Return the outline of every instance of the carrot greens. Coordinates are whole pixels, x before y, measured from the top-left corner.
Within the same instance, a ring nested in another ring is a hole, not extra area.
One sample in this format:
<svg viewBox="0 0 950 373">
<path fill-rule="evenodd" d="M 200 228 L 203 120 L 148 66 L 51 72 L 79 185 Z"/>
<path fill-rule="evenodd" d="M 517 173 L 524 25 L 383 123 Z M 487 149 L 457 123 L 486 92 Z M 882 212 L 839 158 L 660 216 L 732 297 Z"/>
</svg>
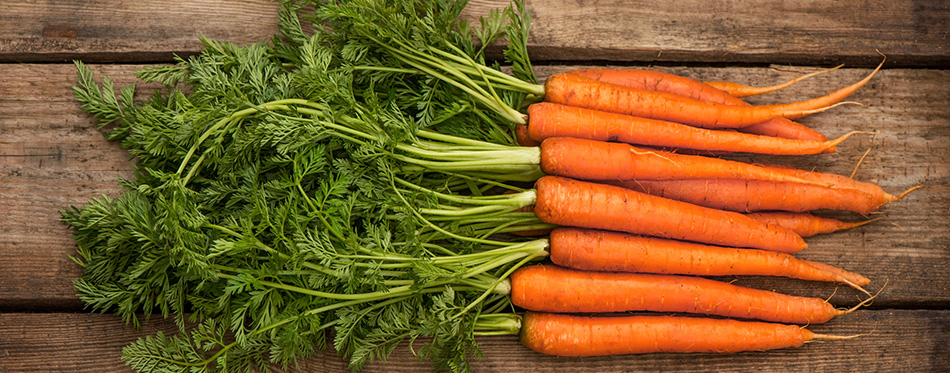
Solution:
<svg viewBox="0 0 950 373">
<path fill-rule="evenodd" d="M 325 347 L 330 337 L 334 348 L 355 370 L 374 360 L 385 358 L 400 341 L 429 337 L 419 355 L 431 357 L 437 369 L 468 370 L 468 358 L 479 354 L 474 334 L 516 333 L 519 316 L 512 314 L 507 276 L 522 265 L 547 256 L 545 239 L 495 240 L 495 234 L 548 225 L 517 209 L 534 204 L 534 192 L 505 183 L 539 178 L 539 150 L 505 146 L 513 141 L 502 121 L 451 86 L 434 83 L 423 74 L 408 73 L 392 60 L 375 59 L 383 55 L 339 40 L 343 36 L 329 30 L 306 37 L 290 16 L 299 4 L 284 2 L 281 10 L 283 39 L 243 46 L 203 39 L 205 51 L 171 65 L 143 69 L 138 78 L 163 85 L 145 100 L 136 100 L 134 85 L 117 90 L 107 78 L 98 83 L 91 69 L 80 62 L 75 95 L 111 140 L 119 141 L 134 159 L 134 178 L 122 181 L 123 193 L 63 211 L 64 221 L 71 226 L 79 249 L 74 259 L 84 270 L 74 284 L 80 297 L 92 311 L 114 312 L 136 326 L 142 314 L 174 318 L 183 332 L 175 337 L 156 333 L 125 348 L 123 358 L 135 371 L 234 370 L 264 369 L 274 363 L 285 368 Z M 506 11 L 492 14 L 478 31 L 484 45 L 458 42 L 468 59 L 485 61 L 483 47 L 511 30 Z M 456 9 L 433 8 L 433 19 L 455 22 Z M 473 29 L 465 26 L 448 33 L 459 42 Z M 486 192 L 497 187 L 517 193 L 495 197 Z M 439 6 L 461 7 L 462 3 L 438 2 Z"/>
</svg>

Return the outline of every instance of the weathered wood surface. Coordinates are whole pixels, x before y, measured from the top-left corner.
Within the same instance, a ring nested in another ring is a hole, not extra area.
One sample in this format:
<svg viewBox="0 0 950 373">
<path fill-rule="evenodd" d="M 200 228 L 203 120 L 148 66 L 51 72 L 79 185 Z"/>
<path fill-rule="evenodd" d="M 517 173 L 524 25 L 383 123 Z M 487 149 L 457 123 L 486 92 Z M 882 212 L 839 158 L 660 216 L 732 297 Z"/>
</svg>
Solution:
<svg viewBox="0 0 950 373">
<path fill-rule="evenodd" d="M 950 64 L 950 3 L 945 1 L 837 0 L 782 1 L 750 0 L 724 2 L 647 0 L 634 3 L 616 0 L 580 1 L 528 0 L 526 5 L 532 13 L 532 50 L 537 61 L 604 61 L 752 63 L 839 64 L 871 66 L 877 62 L 876 48 L 890 55 L 892 66 L 944 67 Z M 179 0 L 163 1 L 87 0 L 76 2 L 57 0 L 5 0 L 4 11 L 0 13 L 0 61 L 17 62 L 59 61 L 81 58 L 91 62 L 133 62 L 167 60 L 173 53 L 192 54 L 200 50 L 198 35 L 245 44 L 267 38 L 277 30 L 270 22 L 276 11 L 276 3 L 266 0 Z M 503 0 L 472 0 L 465 16 L 473 19 L 507 3 Z"/>
<path fill-rule="evenodd" d="M 540 77 L 587 64 L 646 65 L 660 62 L 658 69 L 707 80 L 774 83 L 792 76 L 762 66 L 849 64 L 845 68 L 754 100 L 763 103 L 795 100 L 826 92 L 860 79 L 880 60 L 874 49 L 888 53 L 888 67 L 850 98 L 867 106 L 843 106 L 802 120 L 832 137 L 857 129 L 880 132 L 872 141 L 861 135 L 843 143 L 836 154 L 793 158 L 734 156 L 740 159 L 789 164 L 802 168 L 848 174 L 866 149 L 872 148 L 855 177 L 878 184 L 893 194 L 922 182 L 925 187 L 886 209 L 886 221 L 838 234 L 809 238 L 810 247 L 797 256 L 859 272 L 873 279 L 871 291 L 888 285 L 870 307 L 811 329 L 834 334 L 872 334 L 851 340 L 808 344 L 803 349 L 732 355 L 657 355 L 584 359 L 548 358 L 519 347 L 516 337 L 480 338 L 488 358 L 475 363 L 476 371 L 760 370 L 773 371 L 939 371 L 950 367 L 950 196 L 950 24 L 950 4 L 943 2 L 834 1 L 772 2 L 567 2 L 528 0 L 533 15 L 532 50 Z M 128 155 L 117 145 L 106 141 L 70 95 L 76 69 L 66 61 L 77 58 L 91 62 L 166 63 L 173 54 L 193 54 L 199 50 L 198 34 L 244 44 L 271 36 L 275 4 L 265 0 L 244 1 L 220 0 L 137 2 L 120 0 L 56 1 L 6 1 L 0 16 L 0 67 L 0 235 L 0 371 L 127 371 L 117 356 L 126 343 L 157 330 L 174 331 L 172 323 L 153 319 L 139 332 L 112 315 L 84 314 L 70 284 L 80 270 L 68 257 L 76 251 L 67 228 L 59 220 L 59 210 L 100 195 L 118 193 L 117 178 L 130 175 Z M 774 278 L 740 277 L 737 284 L 801 295 L 828 297 L 841 307 L 856 303 L 857 292 L 833 285 Z M 369 371 L 417 371 L 426 369 L 403 344 L 387 362 L 374 364 Z M 302 371 L 347 371 L 343 361 L 325 352 L 302 363 Z M 143 65 L 101 64 L 91 67 L 122 85 L 135 81 L 131 73 Z M 505 1 L 473 0 L 467 15 L 481 14 Z"/>
<path fill-rule="evenodd" d="M 713 371 L 722 372 L 841 371 L 868 372 L 901 371 L 933 372 L 946 370 L 950 363 L 950 310 L 886 310 L 882 311 L 860 311 L 825 324 L 809 327 L 812 331 L 845 335 L 863 334 L 856 339 L 816 342 L 794 349 L 722 355 L 712 354 L 663 354 L 586 358 L 561 358 L 545 356 L 520 347 L 516 336 L 485 337 L 477 339 L 487 358 L 473 361 L 473 371 L 478 372 L 578 372 L 656 371 Z M 20 372 L 33 371 L 75 371 L 122 372 L 127 370 L 119 358 L 122 347 L 144 334 L 159 331 L 170 333 L 176 329 L 173 323 L 157 320 L 145 322 L 141 331 L 135 331 L 113 316 L 94 314 L 50 314 L 8 313 L 0 315 L 0 371 Z M 402 343 L 387 361 L 370 364 L 364 372 L 425 372 L 430 366 L 414 356 L 408 343 Z M 346 362 L 329 352 L 321 352 L 316 357 L 300 361 L 301 372 L 348 372 Z M 422 346 L 418 341 L 415 350 Z"/>
<path fill-rule="evenodd" d="M 4 11 L 0 13 L 0 62 L 32 62 L 41 61 L 60 62 L 81 59 L 91 62 L 168 61 L 175 54 L 186 55 L 195 53 L 201 49 L 200 35 L 213 39 L 245 44 L 266 40 L 278 31 L 275 23 L 277 3 L 269 0 L 183 0 L 161 1 L 92 0 L 74 1 L 52 0 L 15 0 L 3 2 Z"/>
</svg>

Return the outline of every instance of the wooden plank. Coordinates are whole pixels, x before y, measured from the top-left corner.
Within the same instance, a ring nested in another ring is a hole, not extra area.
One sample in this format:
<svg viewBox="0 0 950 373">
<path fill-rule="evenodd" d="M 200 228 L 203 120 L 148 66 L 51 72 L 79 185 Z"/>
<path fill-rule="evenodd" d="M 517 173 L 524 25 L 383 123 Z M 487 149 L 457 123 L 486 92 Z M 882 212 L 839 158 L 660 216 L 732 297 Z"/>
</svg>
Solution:
<svg viewBox="0 0 950 373">
<path fill-rule="evenodd" d="M 639 1 L 634 4 L 625 1 L 607 0 L 580 3 L 551 0 L 531 0 L 526 3 L 533 16 L 530 47 L 535 61 L 626 61 L 730 63 L 753 64 L 778 63 L 810 65 L 847 63 L 851 66 L 870 66 L 878 62 L 876 48 L 890 56 L 889 66 L 941 67 L 950 65 L 950 3 L 943 1 L 892 1 L 888 0 L 775 2 L 762 0 L 727 1 Z M 198 34 L 242 44 L 266 39 L 276 31 L 275 3 L 267 0 L 178 0 L 158 2 L 134 2 L 119 0 L 96 0 L 77 2 L 62 0 L 13 0 L 5 3 L 5 11 L 0 14 L 0 61 L 32 62 L 82 59 L 92 62 L 119 62 L 168 61 L 173 53 L 187 55 L 199 52 Z M 464 16 L 471 20 L 509 3 L 505 0 L 472 0 Z"/>
<path fill-rule="evenodd" d="M 950 88 L 944 84 L 950 77 L 950 70 L 884 70 L 865 88 L 850 98 L 869 106 L 846 106 L 802 120 L 835 137 L 854 128 L 879 131 L 887 142 L 874 141 L 873 150 L 857 173 L 860 179 L 877 183 L 893 193 L 923 182 L 925 187 L 887 209 L 887 221 L 851 231 L 808 239 L 811 247 L 797 255 L 861 273 L 874 280 L 870 290 L 888 284 L 873 307 L 903 307 L 948 308 L 950 304 L 950 274 L 944 269 L 950 258 L 950 157 Z M 79 309 L 70 281 L 79 275 L 79 268 L 67 258 L 75 249 L 65 226 L 59 222 L 59 210 L 97 196 L 117 193 L 116 178 L 130 173 L 126 153 L 115 144 L 107 143 L 95 128 L 92 119 L 81 112 L 70 91 L 75 71 L 71 65 L 11 65 L 0 71 L 0 133 L 0 206 L 0 257 L 0 309 Z M 866 139 L 856 138 L 841 145 L 839 153 L 812 157 L 744 157 L 748 160 L 790 164 L 802 168 L 849 174 L 864 150 L 873 144 Z M 835 294 L 832 301 L 841 306 L 856 303 L 856 292 L 833 285 L 791 280 L 745 277 L 737 279 L 739 284 L 822 298 Z M 804 98 L 848 84 L 869 72 L 864 69 L 846 69 L 796 85 L 781 94 L 764 97 L 760 101 Z M 662 68 L 669 71 L 705 79 L 729 78 L 749 82 L 771 82 L 785 79 L 788 75 L 760 68 Z M 94 65 L 95 70 L 109 75 L 120 85 L 133 81 L 134 65 Z M 552 66 L 538 69 L 541 77 L 574 67 Z"/>
<path fill-rule="evenodd" d="M 131 177 L 131 166 L 128 153 L 116 144 L 108 142 L 97 129 L 92 118 L 81 111 L 70 89 L 75 79 L 75 68 L 71 65 L 9 65 L 0 71 L 0 148 L 0 211 L 0 262 L 0 309 L 45 308 L 79 308 L 80 304 L 73 291 L 71 281 L 80 274 L 80 268 L 68 258 L 76 251 L 70 232 L 60 221 L 59 211 L 101 195 L 115 195 L 120 190 L 116 182 L 120 176 Z M 134 80 L 129 66 L 94 66 L 95 70 L 112 76 L 117 84 L 126 85 Z"/>
<path fill-rule="evenodd" d="M 655 61 L 659 62 L 684 61 L 753 64 L 757 63 L 822 64 L 874 65 L 877 60 L 874 49 L 888 53 L 894 66 L 946 66 L 950 60 L 950 3 L 938 1 L 899 2 L 884 0 L 847 1 L 825 1 L 813 0 L 789 2 L 759 1 L 639 1 L 634 5 L 625 1 L 604 0 L 595 4 L 557 1 L 531 2 L 534 59 L 543 60 Z"/>
<path fill-rule="evenodd" d="M 140 337 L 154 334 L 159 330 L 165 333 L 175 334 L 178 330 L 174 323 L 163 320 L 155 320 L 144 322 L 140 330 L 124 324 L 121 319 L 113 315 L 76 313 L 2 313 L 0 317 L 0 370 L 14 372 L 37 371 L 71 371 L 128 372 L 129 370 L 120 359 L 122 348 Z"/>
<path fill-rule="evenodd" d="M 477 339 L 487 358 L 473 361 L 473 372 L 520 371 L 544 372 L 665 371 L 762 371 L 766 372 L 801 371 L 941 371 L 950 365 L 950 327 L 950 311 L 884 310 L 880 311 L 860 311 L 821 325 L 809 326 L 812 331 L 845 335 L 864 334 L 855 339 L 809 343 L 802 348 L 733 354 L 657 354 L 586 358 L 563 358 L 540 355 L 520 346 L 516 336 L 485 337 Z M 161 330 L 167 334 L 175 332 L 176 328 L 172 323 L 162 320 L 152 320 L 144 323 L 141 332 L 125 325 L 116 317 L 110 315 L 49 313 L 42 314 L 0 313 L 0 367 L 9 371 L 76 371 L 123 372 L 128 371 L 119 358 L 122 347 L 138 338 Z M 429 370 L 428 362 L 416 359 L 407 343 L 402 343 L 385 362 L 377 362 L 367 367 L 363 372 L 412 372 Z M 330 352 L 320 352 L 314 357 L 301 361 L 298 371 L 348 372 L 345 362 Z"/>
<path fill-rule="evenodd" d="M 189 55 L 200 51 L 201 44 L 198 38 L 202 35 L 212 39 L 244 44 L 267 40 L 278 31 L 276 25 L 277 2 L 266 0 L 180 0 L 156 2 L 152 1 L 93 0 L 79 2 L 66 0 L 12 0 L 4 3 L 4 12 L 0 13 L 0 62 L 66 61 L 80 59 L 92 62 L 136 62 L 171 61 L 174 54 Z"/>
</svg>

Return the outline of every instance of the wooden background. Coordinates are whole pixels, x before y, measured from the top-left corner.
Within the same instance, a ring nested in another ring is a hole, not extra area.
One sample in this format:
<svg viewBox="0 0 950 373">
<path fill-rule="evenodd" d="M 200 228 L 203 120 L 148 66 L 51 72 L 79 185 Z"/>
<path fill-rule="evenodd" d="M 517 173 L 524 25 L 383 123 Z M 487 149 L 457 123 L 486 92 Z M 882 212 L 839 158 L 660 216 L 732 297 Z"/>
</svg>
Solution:
<svg viewBox="0 0 950 373">
<path fill-rule="evenodd" d="M 802 348 L 761 353 L 676 355 L 670 354 L 579 359 L 542 356 L 519 346 L 515 336 L 479 339 L 487 358 L 475 362 L 476 371 L 637 371 L 641 370 L 788 371 L 950 371 L 950 152 L 950 2 L 874 0 L 772 1 L 739 0 L 729 1 L 582 1 L 528 0 L 533 22 L 530 47 L 540 76 L 588 65 L 648 67 L 706 80 L 725 79 L 756 84 L 776 83 L 802 72 L 844 63 L 847 67 L 757 99 L 757 103 L 785 102 L 822 94 L 860 79 L 882 59 L 875 50 L 888 54 L 885 69 L 851 98 L 866 105 L 841 107 L 802 120 L 832 138 L 855 129 L 879 132 L 880 136 L 849 138 L 836 154 L 802 157 L 740 157 L 848 175 L 866 149 L 872 150 L 855 177 L 878 184 L 893 194 L 923 182 L 924 188 L 887 207 L 884 221 L 843 233 L 807 239 L 811 247 L 797 255 L 861 273 L 872 279 L 871 290 L 885 288 L 873 305 L 821 325 L 810 326 L 815 332 L 867 335 L 852 340 L 811 343 Z M 118 193 L 117 178 L 130 174 L 128 155 L 118 145 L 106 142 L 70 94 L 76 71 L 70 61 L 78 58 L 122 84 L 134 82 L 133 71 L 145 65 L 168 63 L 174 54 L 187 55 L 199 52 L 198 35 L 240 43 L 260 41 L 275 33 L 276 4 L 263 0 L 181 0 L 161 1 L 103 0 L 6 0 L 0 12 L 0 372 L 39 371 L 128 371 L 119 359 L 122 346 L 156 330 L 175 331 L 174 324 L 153 318 L 137 331 L 114 316 L 85 313 L 70 284 L 80 271 L 68 258 L 75 250 L 69 231 L 59 220 L 58 211 L 93 197 Z M 859 295 L 851 289 L 787 279 L 738 277 L 737 284 L 801 295 L 827 297 L 841 307 L 856 304 Z M 426 371 L 428 364 L 415 358 L 405 344 L 387 361 L 374 363 L 367 371 Z M 347 371 L 345 363 L 330 352 L 300 363 L 303 371 Z M 472 0 L 466 16 L 473 17 L 506 4 L 502 0 Z"/>
</svg>

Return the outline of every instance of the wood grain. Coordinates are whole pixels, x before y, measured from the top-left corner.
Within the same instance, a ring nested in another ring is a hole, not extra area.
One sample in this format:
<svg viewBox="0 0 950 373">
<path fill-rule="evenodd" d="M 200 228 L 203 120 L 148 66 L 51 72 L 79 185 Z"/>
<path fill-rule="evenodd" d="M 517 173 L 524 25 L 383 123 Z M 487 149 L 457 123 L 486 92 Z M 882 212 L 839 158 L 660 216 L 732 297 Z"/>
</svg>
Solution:
<svg viewBox="0 0 950 373">
<path fill-rule="evenodd" d="M 730 1 L 726 2 L 649 0 L 635 2 L 606 0 L 593 3 L 584 1 L 532 1 L 528 6 L 532 13 L 532 46 L 537 60 L 553 60 L 650 61 L 663 62 L 687 60 L 697 62 L 823 64 L 873 65 L 876 60 L 874 49 L 878 49 L 893 57 L 894 66 L 947 66 L 950 49 L 950 3 L 937 1 L 898 2 L 885 0 L 844 1 Z"/>
<path fill-rule="evenodd" d="M 171 61 L 173 55 L 190 55 L 201 50 L 200 36 L 241 44 L 253 43 L 268 39 L 278 31 L 276 25 L 277 2 L 267 0 L 184 0 L 162 1 L 98 0 L 15 0 L 4 2 L 4 11 L 0 13 L 0 62 L 34 62 L 38 61 L 61 62 L 80 59 L 90 62 L 136 62 Z"/>
<path fill-rule="evenodd" d="M 687 60 L 694 62 L 756 64 L 780 63 L 809 65 L 846 63 L 851 66 L 873 66 L 877 61 L 876 48 L 890 55 L 889 67 L 944 67 L 950 65 L 950 3 L 943 1 L 839 0 L 779 2 L 760 0 L 722 1 L 639 1 L 634 4 L 616 0 L 580 1 L 528 0 L 527 7 L 533 16 L 530 47 L 534 61 L 646 61 L 666 63 Z M 0 61 L 15 62 L 65 61 L 78 58 L 91 62 L 135 62 L 169 60 L 172 54 L 190 55 L 200 51 L 199 35 L 242 44 L 268 39 L 276 30 L 276 3 L 266 0 L 177 0 L 157 2 L 122 0 L 14 0 L 5 2 L 4 12 L 0 12 Z M 464 15 L 471 20 L 509 3 L 504 0 L 472 0 Z"/>
<path fill-rule="evenodd" d="M 78 309 L 81 305 L 75 297 L 70 281 L 81 273 L 69 257 L 76 251 L 68 228 L 60 220 L 60 210 L 84 203 L 91 198 L 119 193 L 118 178 L 132 176 L 128 153 L 115 144 L 108 142 L 97 129 L 92 118 L 81 111 L 71 91 L 75 78 L 75 68 L 71 65 L 7 65 L 0 73 L 0 189 L 0 255 L 0 309 L 47 308 L 60 309 L 67 308 Z M 117 84 L 128 84 L 134 80 L 129 66 L 94 66 L 96 71 L 112 76 Z"/>
<path fill-rule="evenodd" d="M 761 371 L 765 372 L 804 371 L 875 371 L 930 372 L 944 370 L 950 363 L 950 311 L 881 310 L 857 312 L 826 324 L 808 327 L 813 331 L 830 334 L 862 335 L 855 339 L 809 343 L 803 348 L 721 355 L 715 354 L 656 354 L 587 358 L 565 358 L 540 355 L 520 346 L 516 336 L 485 337 L 476 339 L 487 358 L 473 360 L 473 372 L 564 372 L 647 371 Z M 142 330 L 136 330 L 110 315 L 54 313 L 0 313 L 0 371 L 79 371 L 120 372 L 128 371 L 120 359 L 121 348 L 138 338 L 160 331 L 174 335 L 176 328 L 173 323 L 163 320 L 144 321 Z M 385 362 L 376 362 L 368 366 L 363 372 L 416 372 L 429 370 L 428 362 L 414 356 L 408 343 L 402 343 Z M 299 372 L 349 372 L 346 363 L 331 352 L 321 351 L 314 357 L 300 361 Z M 414 347 L 418 350 L 422 343 L 418 342 Z"/>
</svg>

